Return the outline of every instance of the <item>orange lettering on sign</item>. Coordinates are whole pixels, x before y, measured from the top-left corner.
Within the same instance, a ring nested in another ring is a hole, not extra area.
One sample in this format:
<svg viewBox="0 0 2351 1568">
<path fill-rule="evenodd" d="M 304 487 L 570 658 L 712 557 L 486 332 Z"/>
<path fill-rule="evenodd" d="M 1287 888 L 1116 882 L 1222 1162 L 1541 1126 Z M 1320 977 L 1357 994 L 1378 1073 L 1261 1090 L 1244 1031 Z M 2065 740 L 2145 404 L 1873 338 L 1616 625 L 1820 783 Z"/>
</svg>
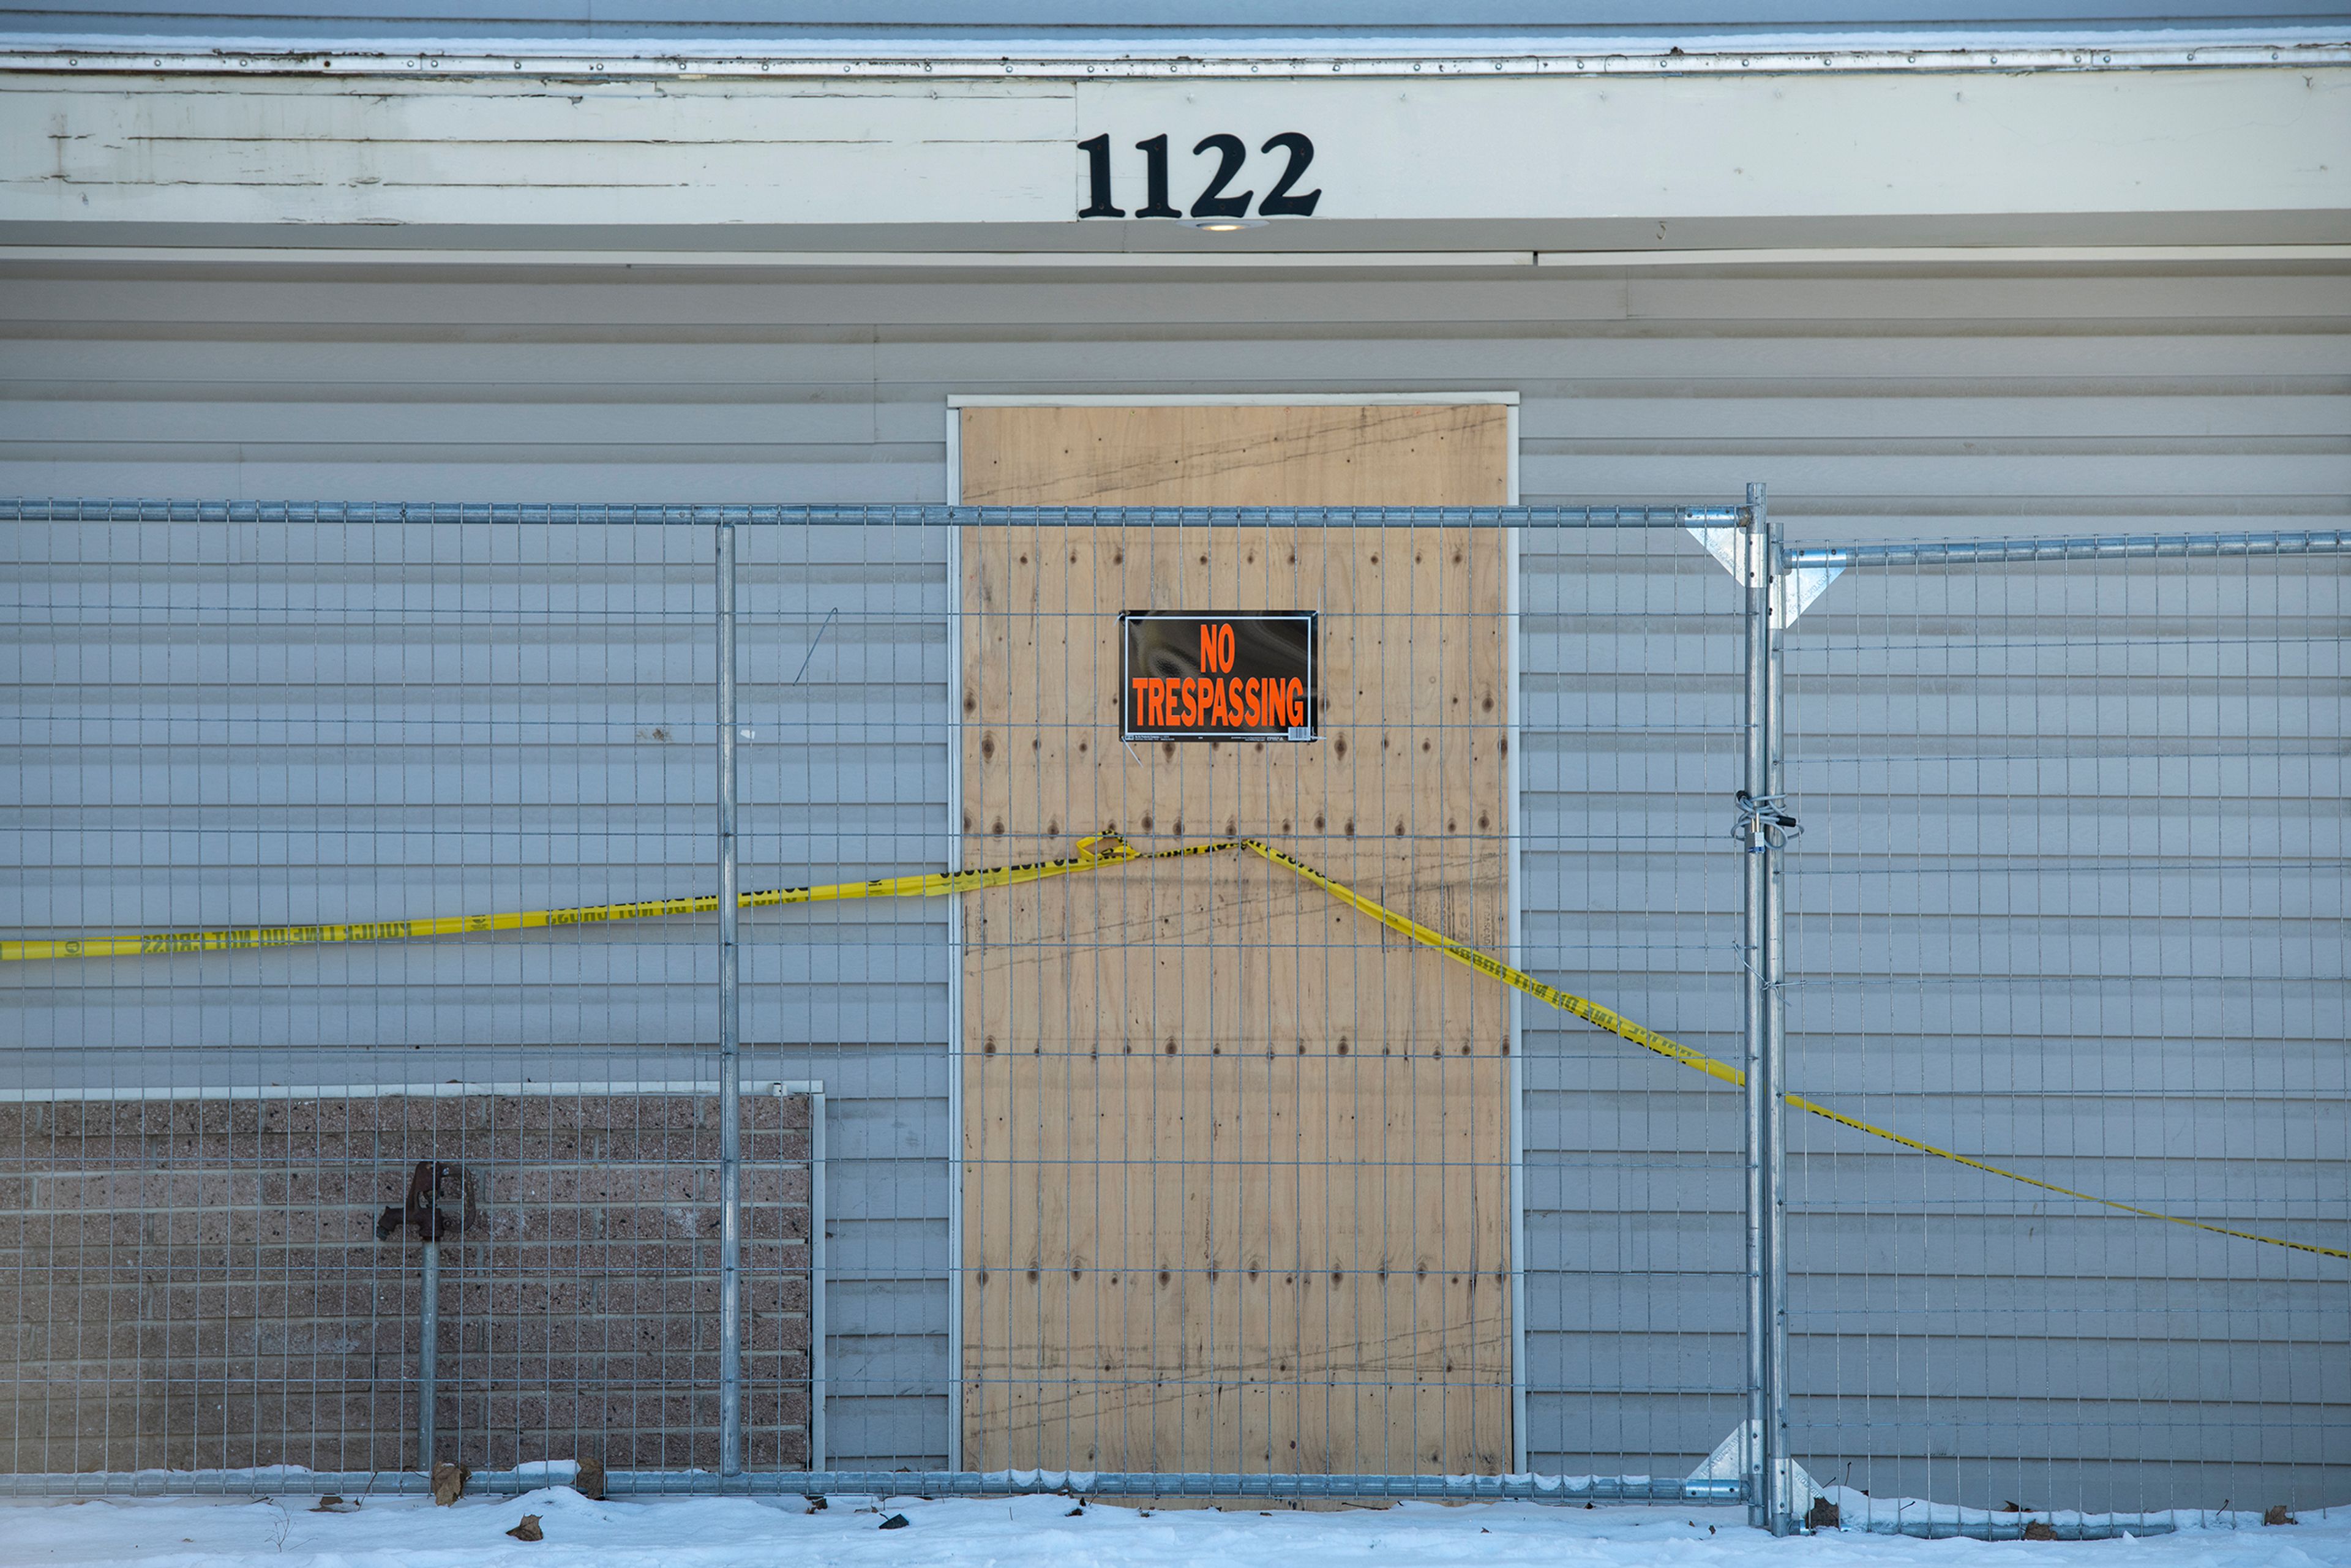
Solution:
<svg viewBox="0 0 2351 1568">
<path fill-rule="evenodd" d="M 1231 670 L 1237 653 L 1236 634 L 1232 624 L 1203 622 L 1199 628 L 1201 651 L 1199 664 L 1202 670 L 1210 673 L 1227 673 Z"/>
</svg>

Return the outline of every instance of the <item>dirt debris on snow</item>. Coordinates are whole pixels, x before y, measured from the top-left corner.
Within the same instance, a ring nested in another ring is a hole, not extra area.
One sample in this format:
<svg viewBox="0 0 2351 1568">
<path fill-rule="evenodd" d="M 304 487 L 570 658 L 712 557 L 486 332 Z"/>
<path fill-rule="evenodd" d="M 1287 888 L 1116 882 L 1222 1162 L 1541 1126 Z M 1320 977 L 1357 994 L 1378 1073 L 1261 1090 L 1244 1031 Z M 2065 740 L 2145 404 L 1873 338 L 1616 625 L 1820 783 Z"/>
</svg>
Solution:
<svg viewBox="0 0 2351 1568">
<path fill-rule="evenodd" d="M 465 1486 L 471 1476 L 471 1468 L 460 1462 L 444 1461 L 434 1466 L 430 1477 L 433 1500 L 436 1505 L 445 1507 L 453 1505 L 464 1494 Z"/>
<path fill-rule="evenodd" d="M 2059 1539 L 2043 1547 L 1960 1538 L 1929 1542 L 1877 1532 L 1895 1514 L 1922 1521 L 1959 1511 L 1829 1489 L 1844 1528 L 1782 1542 L 1746 1526 L 1744 1509 L 1406 1503 L 1385 1511 L 1144 1510 L 1052 1495 L 983 1500 L 836 1497 L 829 1511 L 810 1513 L 801 1497 L 592 1499 L 558 1484 L 519 1497 L 469 1494 L 439 1507 L 427 1496 L 366 1496 L 358 1512 L 317 1514 L 305 1506 L 319 1495 L 288 1489 L 282 1503 L 243 1498 L 137 1498 L 0 1502 L 0 1568 L 216 1568 L 249 1563 L 285 1568 L 1312 1568 L 1355 1562 L 1385 1568 L 2011 1568 L 2049 1556 L 2091 1568 L 2351 1568 L 2351 1509 L 2302 1510 L 2294 1531 L 2263 1530 L 2258 1512 L 2178 1516 L 2178 1532 L 2140 1539 L 2074 1540 L 2099 1521 L 2063 1512 L 2043 1514 Z M 2017 1517 L 1974 1509 L 1966 1519 L 2018 1530 Z M 883 1533 L 877 1525 L 899 1518 L 907 1525 Z"/>
</svg>

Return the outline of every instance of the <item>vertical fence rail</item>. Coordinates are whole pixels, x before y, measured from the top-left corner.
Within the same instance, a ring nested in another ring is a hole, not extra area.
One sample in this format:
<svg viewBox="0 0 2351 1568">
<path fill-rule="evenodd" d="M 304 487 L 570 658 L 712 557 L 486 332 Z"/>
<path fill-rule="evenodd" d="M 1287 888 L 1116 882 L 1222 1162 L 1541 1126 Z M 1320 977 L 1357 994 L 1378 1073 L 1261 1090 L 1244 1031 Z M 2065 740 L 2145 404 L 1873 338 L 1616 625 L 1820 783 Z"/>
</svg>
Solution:
<svg viewBox="0 0 2351 1568">
<path fill-rule="evenodd" d="M 742 1469 L 742 1448 L 741 1109 L 738 858 L 737 841 L 737 754 L 736 529 L 731 521 L 716 525 L 716 669 L 717 838 L 718 1203 L 718 1408 L 719 1472 L 732 1476 Z"/>
<path fill-rule="evenodd" d="M 1760 493 L 1751 487 L 1738 544 L 1744 623 L 1742 906 L 1745 1216 L 1747 1282 L 1745 1339 L 1747 1385 L 1744 1443 L 1750 1525 L 1773 1528 L 1771 1478 L 1779 1452 L 1771 1411 L 1777 1368 L 1771 1358 L 1773 1255 L 1771 1219 L 1779 1176 L 1771 1164 L 1773 1092 L 1770 1060 L 1771 937 L 1768 912 L 1771 853 L 1761 802 L 1770 798 L 1771 648 L 1771 554 L 1767 511 Z"/>
<path fill-rule="evenodd" d="M 1792 614 L 1793 591 L 1778 529 L 1769 517 L 1763 486 L 1750 486 L 1750 503 L 1762 517 L 1762 554 L 1771 582 L 1767 615 L 1766 724 L 1764 741 L 1769 813 L 1760 831 L 1764 852 L 1764 1064 L 1768 1082 L 1764 1166 L 1767 1175 L 1766 1367 L 1764 1491 L 1768 1528 L 1776 1535 L 1788 1535 L 1799 1526 L 1790 1425 L 1790 1261 L 1787 1235 L 1787 1084 L 1785 1013 L 1784 853 L 1794 821 L 1786 808 L 1784 660 L 1785 634 Z"/>
</svg>

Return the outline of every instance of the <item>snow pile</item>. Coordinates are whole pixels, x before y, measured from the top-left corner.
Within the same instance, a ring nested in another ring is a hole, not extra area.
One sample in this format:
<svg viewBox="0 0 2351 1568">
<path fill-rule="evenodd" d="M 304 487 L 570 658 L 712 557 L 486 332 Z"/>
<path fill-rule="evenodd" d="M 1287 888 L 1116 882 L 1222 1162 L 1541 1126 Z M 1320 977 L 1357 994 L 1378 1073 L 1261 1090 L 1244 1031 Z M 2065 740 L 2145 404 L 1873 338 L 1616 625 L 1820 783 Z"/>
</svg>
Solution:
<svg viewBox="0 0 2351 1568">
<path fill-rule="evenodd" d="M 1761 1568 L 1768 1563 L 1815 1568 L 2011 1568 L 2039 1553 L 2104 1568 L 2351 1568 L 2351 1508 L 2304 1515 L 2295 1526 L 2261 1527 L 2255 1516 L 2181 1515 L 2178 1532 L 2151 1538 L 2050 1543 L 1926 1541 L 1851 1530 L 1781 1542 L 1747 1528 L 1741 1508 L 1402 1504 L 1390 1510 L 1144 1510 L 1041 1496 L 987 1500 L 838 1498 L 813 1513 L 799 1500 L 692 1499 L 591 1501 L 559 1485 L 512 1498 L 468 1498 L 447 1509 L 413 1497 L 363 1498 L 346 1511 L 321 1511 L 312 1493 L 252 1500 L 172 1498 L 0 1503 L 0 1564 L 135 1564 L 141 1568 L 218 1568 L 226 1563 L 281 1563 L 286 1568 L 759 1568 L 879 1565 L 904 1568 L 1165 1568 L 1208 1563 L 1218 1568 L 1314 1568 L 1340 1563 L 1394 1568 L 1460 1564 L 1491 1568 Z M 511 1537 L 526 1515 L 538 1515 L 542 1541 Z M 1850 1502 L 1879 1515 L 1900 1505 L 1850 1494 Z"/>
</svg>

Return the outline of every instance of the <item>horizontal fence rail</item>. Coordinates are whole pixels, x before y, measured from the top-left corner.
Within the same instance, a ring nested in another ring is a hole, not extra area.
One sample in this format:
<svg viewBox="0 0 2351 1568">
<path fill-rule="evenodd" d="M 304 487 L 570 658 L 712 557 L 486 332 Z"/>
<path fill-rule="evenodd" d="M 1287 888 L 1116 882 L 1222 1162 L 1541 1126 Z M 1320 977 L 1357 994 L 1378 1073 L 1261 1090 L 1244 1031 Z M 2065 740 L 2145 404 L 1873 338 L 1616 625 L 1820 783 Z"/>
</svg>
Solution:
<svg viewBox="0 0 2351 1568">
<path fill-rule="evenodd" d="M 1626 506 L 1252 507 L 968 507 L 929 504 L 737 505 L 712 504 L 373 502 L 214 502 L 140 499 L 110 500 L 0 500 L 0 520 L 36 522 L 221 522 L 371 524 L 417 523 L 536 525 L 698 525 L 966 528 L 1035 527 L 1189 528 L 1205 527 L 1405 528 L 1614 528 L 1735 526 L 1744 514 L 1736 507 Z"/>
<path fill-rule="evenodd" d="M 1844 546 L 1809 546 L 1788 550 L 1786 559 L 1794 570 L 1873 565 L 1899 566 L 1973 567 L 2059 561 L 2215 559 L 2265 556 L 2330 555 L 2351 553 L 2351 529 L 2276 532 L 2117 535 Z"/>
<path fill-rule="evenodd" d="M 862 1495 L 885 1497 L 1065 1495 L 1086 1498 L 1363 1499 L 1721 1504 L 1743 1500 L 1743 1484 L 1732 1481 L 1520 1475 L 1288 1475 L 1270 1473 L 827 1470 L 747 1472 L 727 1477 L 706 1471 L 612 1471 L 602 1481 L 611 1495 Z M 0 1475 L 0 1496 L 103 1496 L 313 1491 L 348 1496 L 419 1494 L 431 1490 L 430 1478 L 408 1471 L 285 1471 L 256 1472 Z M 544 1468 L 476 1472 L 466 1479 L 466 1490 L 509 1496 L 569 1481 L 571 1471 Z"/>
</svg>

